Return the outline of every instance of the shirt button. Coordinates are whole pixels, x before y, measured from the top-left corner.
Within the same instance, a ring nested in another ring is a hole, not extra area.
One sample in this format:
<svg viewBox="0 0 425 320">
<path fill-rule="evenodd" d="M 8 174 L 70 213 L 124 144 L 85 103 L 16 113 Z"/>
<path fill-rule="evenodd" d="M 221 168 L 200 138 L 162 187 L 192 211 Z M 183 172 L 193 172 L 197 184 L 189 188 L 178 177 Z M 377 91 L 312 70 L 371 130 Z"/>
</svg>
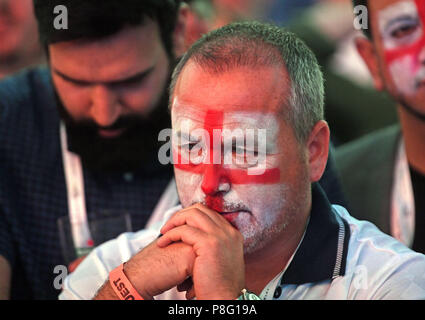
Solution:
<svg viewBox="0 0 425 320">
<path fill-rule="evenodd" d="M 282 291 L 281 287 L 279 287 L 281 286 L 277 287 L 274 293 L 274 296 L 272 296 L 276 299 L 280 298 Z"/>
</svg>

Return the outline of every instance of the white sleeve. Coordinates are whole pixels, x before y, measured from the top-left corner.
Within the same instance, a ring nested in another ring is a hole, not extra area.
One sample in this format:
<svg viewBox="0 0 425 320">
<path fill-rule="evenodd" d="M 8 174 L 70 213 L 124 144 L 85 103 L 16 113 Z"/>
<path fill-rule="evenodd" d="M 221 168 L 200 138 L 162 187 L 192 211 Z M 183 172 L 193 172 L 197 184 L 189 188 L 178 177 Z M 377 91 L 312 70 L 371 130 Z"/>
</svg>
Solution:
<svg viewBox="0 0 425 320">
<path fill-rule="evenodd" d="M 387 274 L 387 276 L 380 286 L 377 289 L 372 298 L 372 299 L 399 300 L 425 300 L 425 267 L 424 256 L 420 254 L 411 252 L 413 253 L 409 255 L 409 258 L 404 260 L 401 258 L 397 257 L 391 261 L 392 265 L 389 269 L 393 271 Z"/>
<path fill-rule="evenodd" d="M 128 261 L 132 256 L 148 245 L 158 237 L 162 225 L 176 212 L 181 209 L 181 205 L 168 210 L 162 215 L 163 220 L 155 223 L 148 229 L 144 229 L 134 233 L 130 232 L 121 234 L 120 236 L 101 245 L 92 250 L 90 253 L 77 268 L 74 272 L 70 274 L 65 278 L 62 291 L 58 298 L 61 300 L 88 300 L 93 298 L 108 278 L 109 272 L 124 262 Z"/>
<path fill-rule="evenodd" d="M 84 260 L 75 271 L 67 276 L 63 284 L 63 289 L 58 299 L 65 300 L 69 299 L 76 300 L 88 300 L 93 298 L 108 278 L 109 272 L 122 263 L 127 261 L 136 253 L 156 239 L 158 235 L 158 230 L 154 229 L 140 231 L 136 233 L 125 233 L 116 238 L 105 243 L 94 249 Z"/>
<path fill-rule="evenodd" d="M 347 299 L 376 300 L 387 299 L 396 300 L 413 299 L 411 300 L 425 299 L 425 255 L 415 252 L 394 238 L 380 231 L 376 226 L 369 222 L 365 221 L 360 221 L 350 216 L 344 208 L 335 206 L 338 212 L 350 225 L 350 240 L 347 258 L 346 274 L 342 279 L 334 282 L 337 283 L 347 290 Z"/>
</svg>

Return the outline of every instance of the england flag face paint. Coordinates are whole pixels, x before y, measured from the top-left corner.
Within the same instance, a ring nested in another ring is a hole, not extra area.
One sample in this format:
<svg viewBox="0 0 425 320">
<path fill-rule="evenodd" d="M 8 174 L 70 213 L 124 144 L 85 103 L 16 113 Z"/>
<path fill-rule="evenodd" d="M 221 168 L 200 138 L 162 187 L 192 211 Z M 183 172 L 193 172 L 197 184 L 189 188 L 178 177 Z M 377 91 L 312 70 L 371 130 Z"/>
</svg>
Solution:
<svg viewBox="0 0 425 320">
<path fill-rule="evenodd" d="M 379 41 L 382 47 L 384 62 L 391 81 L 394 87 L 393 94 L 403 102 L 422 114 L 425 114 L 425 32 L 424 28 L 425 22 L 425 0 L 406 0 L 402 1 L 372 1 L 371 5 L 376 8 L 378 21 Z"/>
<path fill-rule="evenodd" d="M 177 87 L 172 106 L 172 124 L 173 128 L 172 149 L 176 181 L 181 203 L 184 208 L 196 203 L 201 203 L 223 215 L 244 237 L 245 253 L 251 253 L 260 249 L 282 232 L 293 220 L 299 207 L 299 201 L 305 201 L 303 186 L 308 191 L 309 182 L 298 143 L 291 127 L 287 125 L 280 114 L 282 103 L 274 99 L 272 104 L 269 98 L 257 99 L 263 88 L 249 88 L 257 84 L 251 82 L 245 83 L 246 88 L 241 98 L 240 82 L 248 82 L 246 77 L 238 83 L 238 74 L 228 78 L 211 75 L 202 81 L 191 80 L 191 90 L 199 94 L 187 95 L 187 100 L 182 89 Z M 213 82 L 223 84 L 224 90 L 214 85 L 214 90 L 201 91 Z M 256 77 L 261 84 L 261 77 Z M 239 103 L 243 99 L 245 104 Z"/>
</svg>

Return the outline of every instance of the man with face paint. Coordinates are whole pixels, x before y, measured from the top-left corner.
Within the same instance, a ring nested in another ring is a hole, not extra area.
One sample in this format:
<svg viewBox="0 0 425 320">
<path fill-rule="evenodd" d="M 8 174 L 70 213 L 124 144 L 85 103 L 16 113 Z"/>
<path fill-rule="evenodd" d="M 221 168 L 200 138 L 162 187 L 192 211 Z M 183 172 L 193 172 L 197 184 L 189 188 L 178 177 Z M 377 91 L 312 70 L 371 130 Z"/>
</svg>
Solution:
<svg viewBox="0 0 425 320">
<path fill-rule="evenodd" d="M 77 0 L 35 0 L 34 7 L 41 38 L 48 55 L 49 68 L 32 69 L 0 83 L 0 234 L 0 298 L 44 299 L 57 297 L 60 277 L 55 270 L 76 258 L 65 259 L 61 251 L 67 235 L 59 232 L 58 219 L 69 216 L 72 221 L 73 242 L 81 258 L 70 264 L 69 273 L 97 241 L 91 238 L 88 221 L 93 219 L 96 212 L 126 212 L 130 214 L 133 229 L 138 230 L 161 218 L 165 210 L 176 205 L 179 201 L 170 165 L 164 166 L 158 160 L 158 132 L 171 126 L 168 106 L 168 88 L 173 67 L 192 39 L 190 35 L 199 35 L 206 26 L 194 18 L 188 7 L 177 0 L 109 0 L 99 1 Z M 342 199 L 334 167 L 330 162 L 321 182 L 331 198 Z M 0 0 L 2 4 L 12 2 Z"/>
<path fill-rule="evenodd" d="M 274 26 L 253 22 L 230 24 L 203 37 L 184 55 L 173 73 L 170 98 L 173 131 L 172 148 L 176 181 L 181 205 L 168 211 L 162 222 L 135 233 L 127 233 L 95 249 L 74 272 L 65 279 L 61 299 L 203 299 L 403 299 L 425 298 L 425 256 L 412 251 L 368 222 L 357 221 L 343 207 L 330 204 L 318 182 L 324 171 L 328 157 L 329 129 L 323 118 L 323 81 L 321 72 L 313 53 L 293 34 Z"/>
<path fill-rule="evenodd" d="M 339 149 L 337 159 L 347 197 L 354 216 L 360 219 L 370 220 L 385 232 L 393 236 L 416 251 L 425 253 L 425 93 L 425 0 L 377 0 L 375 1 L 354 1 L 354 5 L 367 5 L 370 23 L 369 29 L 365 31 L 366 37 L 357 38 L 356 43 L 359 52 L 371 72 L 377 90 L 385 91 L 397 102 L 400 124 L 372 134 Z"/>
</svg>

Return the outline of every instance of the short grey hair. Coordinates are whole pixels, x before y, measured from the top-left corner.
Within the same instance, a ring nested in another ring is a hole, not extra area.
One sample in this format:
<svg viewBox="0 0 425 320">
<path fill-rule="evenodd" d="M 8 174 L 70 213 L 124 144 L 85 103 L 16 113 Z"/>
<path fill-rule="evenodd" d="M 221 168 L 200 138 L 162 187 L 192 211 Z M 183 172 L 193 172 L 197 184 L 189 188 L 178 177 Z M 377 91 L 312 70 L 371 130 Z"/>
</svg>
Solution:
<svg viewBox="0 0 425 320">
<path fill-rule="evenodd" d="M 182 58 L 176 67 L 173 73 L 170 86 L 170 105 L 173 98 L 174 89 L 180 74 L 189 60 L 210 72 L 221 73 L 239 67 L 254 67 L 285 66 L 290 79 L 291 92 L 289 97 L 283 97 L 282 106 L 282 115 L 292 128 L 298 141 L 305 142 L 308 138 L 315 124 L 320 120 L 324 120 L 324 89 L 323 76 L 316 58 L 310 49 L 297 37 L 292 33 L 282 28 L 270 24 L 257 22 L 237 22 L 213 31 L 205 35 L 192 46 Z"/>
</svg>

